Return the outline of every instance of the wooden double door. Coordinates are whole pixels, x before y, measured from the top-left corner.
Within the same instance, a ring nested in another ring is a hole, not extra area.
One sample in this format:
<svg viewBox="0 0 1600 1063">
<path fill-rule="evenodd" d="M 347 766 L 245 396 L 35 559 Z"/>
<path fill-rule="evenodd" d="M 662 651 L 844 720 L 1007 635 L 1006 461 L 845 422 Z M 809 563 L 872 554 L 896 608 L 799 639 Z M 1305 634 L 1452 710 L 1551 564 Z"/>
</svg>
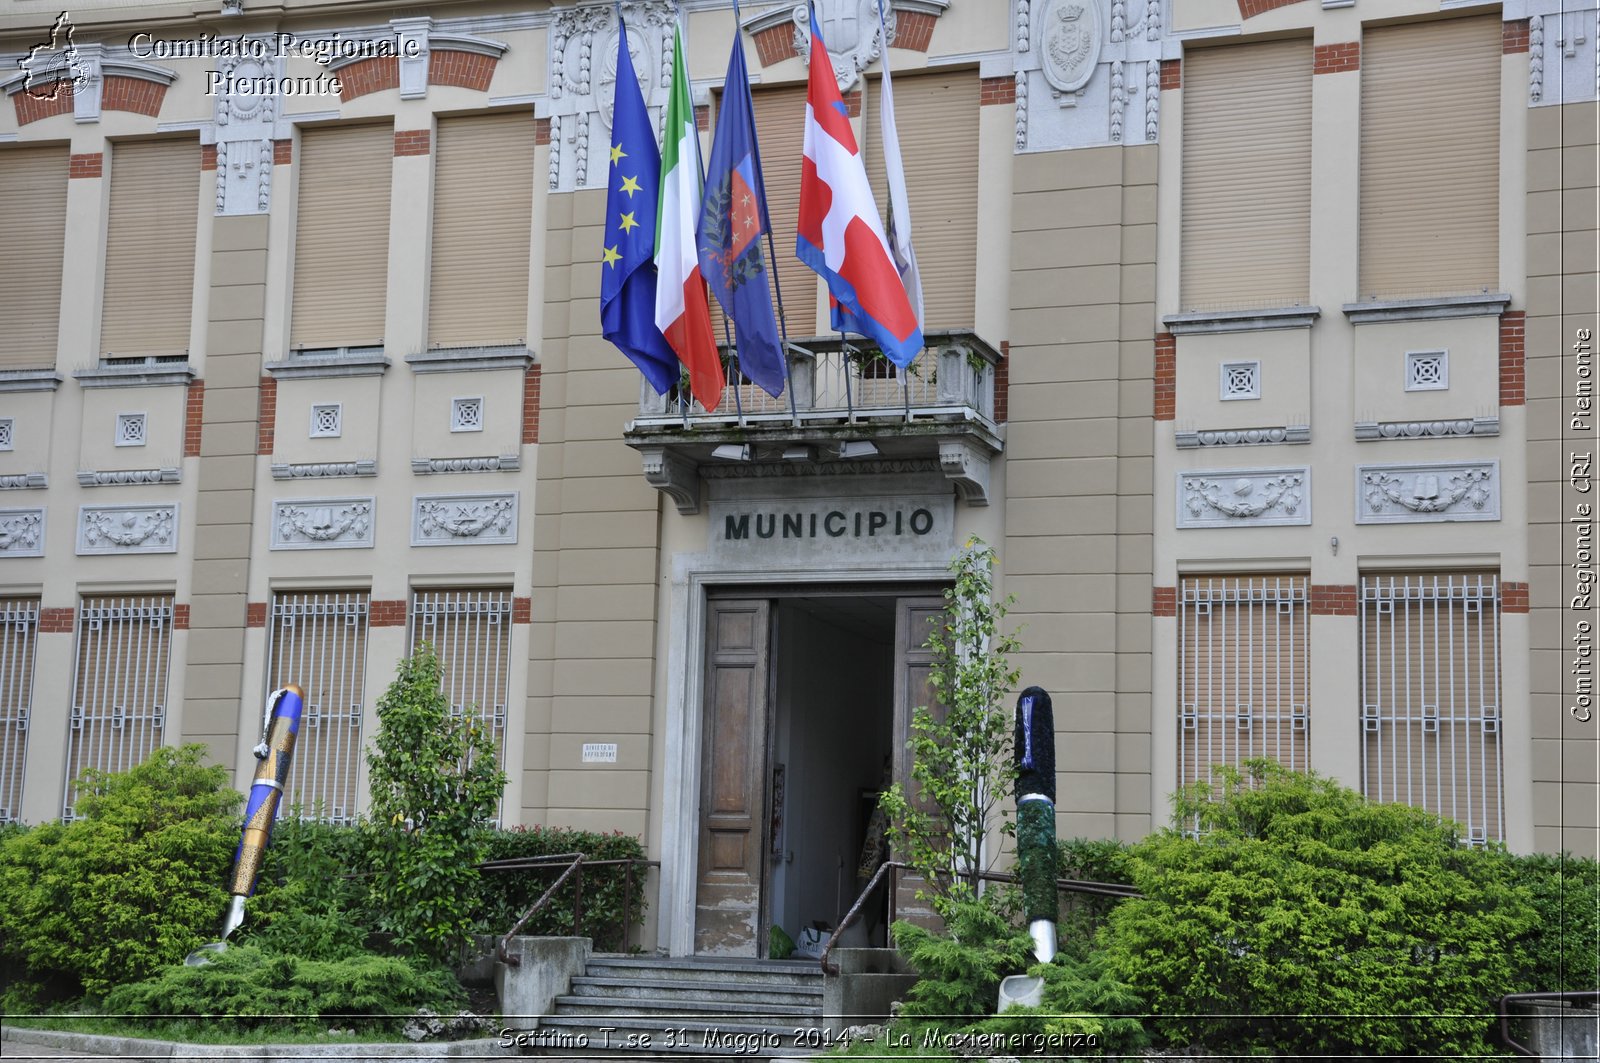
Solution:
<svg viewBox="0 0 1600 1063">
<path fill-rule="evenodd" d="M 701 744 L 695 946 L 697 955 L 766 956 L 770 916 L 763 897 L 783 851 L 773 852 L 774 825 L 773 718 L 783 685 L 819 682 L 822 673 L 841 664 L 836 660 L 786 660 L 781 668 L 776 650 L 780 594 L 771 592 L 708 597 L 705 641 Z M 894 781 L 909 779 L 910 760 L 906 742 L 912 710 L 933 701 L 930 652 L 923 646 L 932 625 L 942 617 L 944 602 L 937 587 L 918 586 L 915 591 L 875 589 L 874 597 L 893 606 L 890 768 Z M 791 771 L 781 784 L 788 792 L 775 800 L 795 802 L 802 787 L 821 783 Z M 818 742 L 850 743 L 851 733 L 812 736 Z M 857 892 L 851 884 L 841 902 L 847 909 Z M 868 593 L 859 590 L 835 592 L 834 597 Z M 854 867 L 840 881 L 854 884 Z M 804 592 L 810 599 L 820 596 L 815 589 Z"/>
</svg>

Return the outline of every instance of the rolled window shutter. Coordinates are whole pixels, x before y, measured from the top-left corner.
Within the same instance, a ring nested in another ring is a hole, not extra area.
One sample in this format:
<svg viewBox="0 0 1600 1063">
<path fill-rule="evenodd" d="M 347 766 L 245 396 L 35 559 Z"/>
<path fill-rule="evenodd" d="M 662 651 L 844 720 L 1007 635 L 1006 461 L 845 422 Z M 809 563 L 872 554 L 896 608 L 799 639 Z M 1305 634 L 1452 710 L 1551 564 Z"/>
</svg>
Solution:
<svg viewBox="0 0 1600 1063">
<path fill-rule="evenodd" d="M 102 322 L 101 353 L 108 355 L 169 355 L 187 352 L 190 336 L 200 173 L 200 148 L 192 139 L 113 144 L 110 159 L 110 198 Z"/>
<path fill-rule="evenodd" d="M 292 315 L 290 338 L 291 347 L 316 348 L 381 345 L 384 338 L 388 244 L 393 158 L 393 130 L 388 124 L 306 130 L 301 140 Z"/>
<path fill-rule="evenodd" d="M 1498 200 L 1501 25 L 1498 15 L 1371 29 L 1364 37 L 1361 79 L 1360 296 L 1365 299 L 1479 292 L 1498 288 Z"/>
<path fill-rule="evenodd" d="M 4 233 L 12 253 L 0 255 L 0 322 L 4 322 L 4 334 L 0 341 L 0 367 L 53 366 L 56 360 L 61 298 L 68 177 L 68 147 L 0 147 L 0 232 Z"/>
<path fill-rule="evenodd" d="M 979 80 L 976 69 L 933 75 L 896 75 L 893 86 L 896 123 L 907 186 L 912 238 L 924 295 L 925 329 L 969 329 L 974 325 L 978 179 Z M 870 83 L 863 125 L 867 170 L 880 214 L 887 227 L 888 197 L 881 138 L 881 78 Z"/>
<path fill-rule="evenodd" d="M 804 85 L 787 88 L 755 91 L 751 94 L 763 169 L 763 179 L 777 260 L 775 275 L 780 284 L 790 337 L 814 334 L 817 308 L 817 275 L 795 256 L 806 96 Z M 713 308 L 713 327 L 721 339 L 720 313 Z"/>
<path fill-rule="evenodd" d="M 438 122 L 429 313 L 429 345 L 447 347 L 509 344 L 526 340 L 535 127 L 532 114 L 522 112 L 442 119 Z"/>
<path fill-rule="evenodd" d="M 1182 208 L 1180 298 L 1184 310 L 1282 306 L 1306 303 L 1309 296 L 1312 46 L 1310 40 L 1300 39 L 1192 50 L 1184 59 Z"/>
</svg>

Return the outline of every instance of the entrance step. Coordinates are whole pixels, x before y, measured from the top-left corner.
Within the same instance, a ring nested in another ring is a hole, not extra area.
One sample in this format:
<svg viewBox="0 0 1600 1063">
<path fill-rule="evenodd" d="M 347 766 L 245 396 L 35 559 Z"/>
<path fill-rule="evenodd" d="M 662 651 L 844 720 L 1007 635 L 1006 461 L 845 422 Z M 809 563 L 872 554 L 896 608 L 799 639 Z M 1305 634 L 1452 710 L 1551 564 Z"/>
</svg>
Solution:
<svg viewBox="0 0 1600 1063">
<path fill-rule="evenodd" d="M 550 1014 L 541 1019 L 530 1048 L 545 1057 L 579 1058 L 604 1056 L 639 1063 L 654 1059 L 673 1059 L 688 1055 L 768 1059 L 810 1054 L 828 1046 L 822 1026 L 822 976 L 816 962 L 594 955 L 583 974 L 573 978 L 569 993 L 556 997 Z"/>
</svg>

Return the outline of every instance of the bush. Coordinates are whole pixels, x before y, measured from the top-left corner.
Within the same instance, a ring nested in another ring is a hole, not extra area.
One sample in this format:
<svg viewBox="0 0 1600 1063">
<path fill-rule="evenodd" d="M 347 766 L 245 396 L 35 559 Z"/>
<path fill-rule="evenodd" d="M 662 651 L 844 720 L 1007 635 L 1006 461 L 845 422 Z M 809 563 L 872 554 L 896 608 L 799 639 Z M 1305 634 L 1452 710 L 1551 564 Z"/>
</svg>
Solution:
<svg viewBox="0 0 1600 1063">
<path fill-rule="evenodd" d="M 627 920 L 636 930 L 641 924 L 646 905 L 647 868 L 636 866 L 632 869 L 632 887 L 627 886 L 627 868 L 621 865 L 585 869 L 582 876 L 582 922 L 579 933 L 592 937 L 598 951 L 624 951 L 631 943 L 623 941 L 625 898 L 627 903 Z M 490 833 L 487 839 L 487 860 L 509 860 L 581 852 L 593 860 L 642 859 L 645 851 L 637 838 L 617 832 L 602 833 L 556 828 L 518 826 Z M 481 877 L 475 912 L 478 932 L 503 935 L 550 885 L 564 865 L 552 863 L 550 871 L 490 871 Z M 573 933 L 573 910 L 577 884 L 570 879 L 523 931 L 528 934 L 565 935 Z"/>
<path fill-rule="evenodd" d="M 896 921 L 893 926 L 895 944 L 921 979 L 911 988 L 901 1010 L 902 1016 L 931 1018 L 982 1017 L 992 1013 L 996 1005 L 999 983 L 1004 977 L 1024 971 L 1032 961 L 1030 937 L 984 900 L 953 898 L 946 906 L 946 926 L 949 936 L 941 936 L 908 921 Z"/>
<path fill-rule="evenodd" d="M 1035 1008 L 1014 1008 L 969 1028 L 975 1032 L 1049 1037 L 1057 1035 L 1079 1035 L 1093 1039 L 1098 1052 L 1135 1052 L 1150 1045 L 1148 1036 L 1137 1015 L 1144 1007 L 1137 993 L 1110 972 L 1100 954 L 1080 961 L 1062 952 L 1052 963 L 1034 966 L 1027 973 L 1044 981 L 1040 1005 Z"/>
<path fill-rule="evenodd" d="M 485 859 L 487 826 L 503 793 L 507 776 L 498 768 L 495 745 L 474 713 L 454 714 L 441 686 L 442 668 L 430 645 L 424 644 L 415 655 L 399 662 L 396 678 L 377 703 L 379 730 L 367 755 L 371 785 L 369 898 L 379 929 L 393 934 L 398 949 L 444 962 L 460 954 L 473 928 L 472 900 L 479 883 L 478 863 Z"/>
<path fill-rule="evenodd" d="M 1132 847 L 1132 878 L 1145 897 L 1120 902 L 1102 939 L 1110 973 L 1141 994 L 1157 1034 L 1173 1044 L 1200 1044 L 1210 1049 L 1286 1053 L 1468 1055 L 1491 1052 L 1489 1011 L 1516 974 L 1507 947 L 1532 925 L 1526 894 L 1510 887 L 1504 853 L 1465 848 L 1456 825 L 1417 808 L 1373 803 L 1328 779 L 1294 773 L 1268 761 L 1252 761 L 1245 771 L 1222 770 L 1219 797 L 1202 785 L 1182 792 L 1176 802 L 1176 822 L 1198 822 L 1199 839 L 1169 829 Z"/>
<path fill-rule="evenodd" d="M 115 988 L 105 999 L 106 1012 L 134 1016 L 160 1016 L 164 1018 L 203 1018 L 225 1030 L 241 1031 L 286 1025 L 300 1033 L 326 1029 L 330 1020 L 361 1020 L 367 1032 L 395 1031 L 421 1005 L 446 1013 L 461 1001 L 460 986 L 443 970 L 416 967 L 398 958 L 364 954 L 328 961 L 265 952 L 251 945 L 232 946 L 201 967 L 172 966 L 147 980 Z"/>
<path fill-rule="evenodd" d="M 226 767 L 202 765 L 205 747 L 193 745 L 178 749 L 159 747 L 145 762 L 123 774 L 84 772 L 75 819 L 67 824 L 47 824 L 7 836 L 0 857 L 0 950 L 20 963 L 31 981 L 99 996 L 115 984 L 141 979 L 218 935 L 227 904 L 226 879 L 238 838 L 240 796 L 229 788 Z"/>
<path fill-rule="evenodd" d="M 297 808 L 279 817 L 264 857 L 255 897 L 249 903 L 239 939 L 258 945 L 265 951 L 291 953 L 305 959 L 332 960 L 360 954 L 372 930 L 373 920 L 365 910 L 366 882 L 352 874 L 366 863 L 362 831 L 353 827 L 337 826 L 314 819 L 302 819 Z"/>
<path fill-rule="evenodd" d="M 1525 992 L 1591 990 L 1600 987 L 1600 862 L 1567 854 L 1557 856 L 1538 854 L 1511 858 L 1511 872 L 1515 882 L 1529 892 L 1537 916 L 1531 932 L 1514 952 L 1521 960 L 1517 989 Z"/>
</svg>

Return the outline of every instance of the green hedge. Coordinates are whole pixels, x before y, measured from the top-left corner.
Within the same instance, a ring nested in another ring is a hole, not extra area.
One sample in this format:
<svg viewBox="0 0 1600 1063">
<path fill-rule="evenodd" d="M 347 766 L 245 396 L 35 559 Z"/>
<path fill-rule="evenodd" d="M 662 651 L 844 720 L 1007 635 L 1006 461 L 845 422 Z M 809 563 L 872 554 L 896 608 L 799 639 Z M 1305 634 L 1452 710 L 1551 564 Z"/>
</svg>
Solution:
<svg viewBox="0 0 1600 1063">
<path fill-rule="evenodd" d="M 646 888 L 658 880 L 642 866 L 633 867 L 631 891 L 626 884 L 627 869 L 620 865 L 584 869 L 581 884 L 582 922 L 578 933 L 592 937 L 598 951 L 624 951 L 634 942 L 623 942 L 625 893 L 635 941 L 646 905 Z M 642 859 L 645 851 L 637 838 L 617 832 L 602 833 L 559 828 L 518 826 L 493 832 L 489 846 L 489 861 L 519 859 L 582 852 L 591 860 Z M 549 870 L 484 871 L 477 913 L 478 930 L 483 933 L 504 934 L 565 868 L 565 861 L 549 864 Z M 574 875 L 521 932 L 542 935 L 565 935 L 573 933 L 573 909 L 579 887 Z"/>
</svg>

